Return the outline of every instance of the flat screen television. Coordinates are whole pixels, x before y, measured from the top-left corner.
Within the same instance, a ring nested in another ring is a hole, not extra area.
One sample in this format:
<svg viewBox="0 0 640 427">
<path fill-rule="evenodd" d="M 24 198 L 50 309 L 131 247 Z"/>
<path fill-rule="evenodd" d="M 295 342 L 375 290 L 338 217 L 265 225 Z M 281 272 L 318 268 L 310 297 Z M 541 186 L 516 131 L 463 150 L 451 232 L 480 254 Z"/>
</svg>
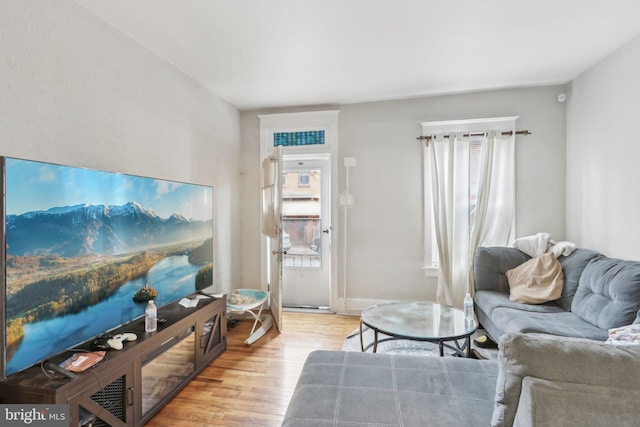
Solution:
<svg viewBox="0 0 640 427">
<path fill-rule="evenodd" d="M 0 376 L 4 378 L 144 315 L 146 300 L 137 298 L 149 288 L 156 290 L 155 303 L 160 307 L 213 284 L 213 187 L 87 169 L 0 156 L 0 177 L 3 190 L 0 266 L 2 277 L 2 356 L 0 362 Z"/>
</svg>

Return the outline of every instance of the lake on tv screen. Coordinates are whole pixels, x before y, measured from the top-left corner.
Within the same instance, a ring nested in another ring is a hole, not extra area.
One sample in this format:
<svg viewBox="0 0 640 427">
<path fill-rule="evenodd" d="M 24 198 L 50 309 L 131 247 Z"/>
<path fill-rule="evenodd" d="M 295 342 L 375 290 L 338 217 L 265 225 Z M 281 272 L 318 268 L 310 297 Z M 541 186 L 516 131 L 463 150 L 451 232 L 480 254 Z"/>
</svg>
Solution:
<svg viewBox="0 0 640 427">
<path fill-rule="evenodd" d="M 146 304 L 134 302 L 132 295 L 147 284 L 157 290 L 158 294 L 156 301 L 159 306 L 175 301 L 195 291 L 195 277 L 200 267 L 189 263 L 186 255 L 168 257 L 162 260 L 149 271 L 147 278 L 134 279 L 128 282 L 107 298 L 77 313 L 68 314 L 24 325 L 24 338 L 7 364 L 7 374 L 31 365 L 47 357 L 129 321 L 143 315 Z"/>
</svg>

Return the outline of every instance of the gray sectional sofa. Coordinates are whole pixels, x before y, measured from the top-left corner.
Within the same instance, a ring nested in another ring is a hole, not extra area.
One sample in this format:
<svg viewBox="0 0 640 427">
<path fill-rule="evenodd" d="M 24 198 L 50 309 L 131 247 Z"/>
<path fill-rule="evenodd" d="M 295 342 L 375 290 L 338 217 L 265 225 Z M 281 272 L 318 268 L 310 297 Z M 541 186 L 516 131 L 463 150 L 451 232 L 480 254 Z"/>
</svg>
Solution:
<svg viewBox="0 0 640 427">
<path fill-rule="evenodd" d="M 610 329 L 640 322 L 640 262 L 615 259 L 591 250 L 577 249 L 568 256 L 560 256 L 558 260 L 562 266 L 564 278 L 564 286 L 559 300 L 537 305 L 530 305 L 509 301 L 509 285 L 505 272 L 531 259 L 528 255 L 514 248 L 504 247 L 484 247 L 477 250 L 474 262 L 475 292 L 474 299 L 476 314 L 479 322 L 497 343 L 505 332 L 547 333 L 554 335 L 606 340 Z"/>
<path fill-rule="evenodd" d="M 284 418 L 283 427 L 315 427 L 400 426 L 411 427 L 440 426 L 537 426 L 541 427 L 562 426 L 637 426 L 640 414 L 640 346 L 616 346 L 582 338 L 569 338 L 549 335 L 506 332 L 502 338 L 498 361 L 448 357 L 444 358 L 335 351 L 313 351 L 306 361 Z"/>
<path fill-rule="evenodd" d="M 335 351 L 315 351 L 307 358 L 284 419 L 284 427 L 465 426 L 638 426 L 640 412 L 640 345 L 619 346 L 606 343 L 607 328 L 639 322 L 640 263 L 612 259 L 596 252 L 582 249 L 560 259 L 565 279 L 562 295 L 557 301 L 533 307 L 509 301 L 505 272 L 530 258 L 513 248 L 480 248 L 475 259 L 476 311 L 478 318 L 491 336 L 499 340 L 498 361 L 446 357 L 442 358 Z"/>
</svg>

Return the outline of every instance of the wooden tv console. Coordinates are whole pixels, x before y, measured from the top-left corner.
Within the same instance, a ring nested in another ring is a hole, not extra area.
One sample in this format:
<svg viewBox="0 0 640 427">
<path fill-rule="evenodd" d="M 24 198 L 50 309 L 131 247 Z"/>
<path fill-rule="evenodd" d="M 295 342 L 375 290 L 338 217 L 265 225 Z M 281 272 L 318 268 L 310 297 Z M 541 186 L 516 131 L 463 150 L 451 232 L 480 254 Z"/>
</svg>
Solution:
<svg viewBox="0 0 640 427">
<path fill-rule="evenodd" d="M 159 324 L 156 333 L 146 333 L 144 329 L 144 319 L 140 318 L 109 333 L 113 335 L 126 332 L 136 333 L 138 340 L 131 342 L 123 342 L 123 350 L 108 350 L 104 360 L 93 367 L 79 374 L 78 378 L 71 379 L 58 373 L 45 372 L 40 364 L 10 376 L 0 383 L 0 403 L 69 404 L 70 426 L 142 426 L 199 373 L 226 350 L 227 336 L 226 309 L 226 297 L 218 298 L 201 299 L 196 308 L 185 308 L 176 302 L 159 309 L 158 318 L 167 320 Z M 69 351 L 48 360 L 57 364 L 62 362 L 77 351 Z M 91 340 L 75 348 L 89 350 Z"/>
</svg>

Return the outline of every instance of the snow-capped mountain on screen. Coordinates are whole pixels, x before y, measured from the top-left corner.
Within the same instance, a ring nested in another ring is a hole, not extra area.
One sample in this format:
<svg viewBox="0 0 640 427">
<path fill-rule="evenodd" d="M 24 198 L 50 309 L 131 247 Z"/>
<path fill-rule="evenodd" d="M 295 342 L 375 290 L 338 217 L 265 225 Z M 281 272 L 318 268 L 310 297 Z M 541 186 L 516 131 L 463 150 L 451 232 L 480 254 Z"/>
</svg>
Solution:
<svg viewBox="0 0 640 427">
<path fill-rule="evenodd" d="M 146 209 L 134 201 L 119 206 L 109 205 L 82 205 L 53 207 L 45 211 L 33 211 L 18 215 L 7 215 L 6 222 L 7 254 L 21 256 L 54 255 L 64 257 L 71 257 L 95 254 L 115 254 L 136 251 L 157 245 L 183 242 L 197 239 L 201 235 L 206 237 L 211 235 L 212 222 L 187 220 L 183 215 L 176 213 L 167 218 L 161 218 L 152 209 Z"/>
</svg>

